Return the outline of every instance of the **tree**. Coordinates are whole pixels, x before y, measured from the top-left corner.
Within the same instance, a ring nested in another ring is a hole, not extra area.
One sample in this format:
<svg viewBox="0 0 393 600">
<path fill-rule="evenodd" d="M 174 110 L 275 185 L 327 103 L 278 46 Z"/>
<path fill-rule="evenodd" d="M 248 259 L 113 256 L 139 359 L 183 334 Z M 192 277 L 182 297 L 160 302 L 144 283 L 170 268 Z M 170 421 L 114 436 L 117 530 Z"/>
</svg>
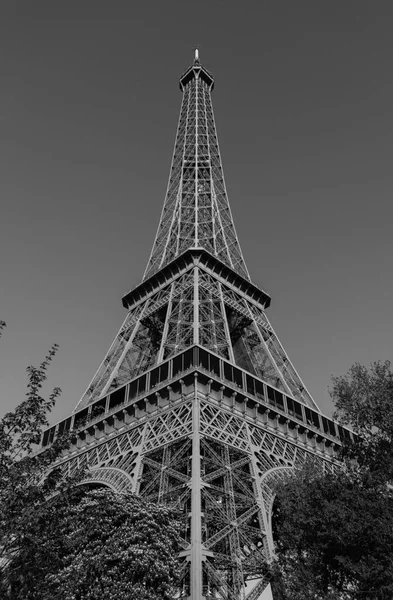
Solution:
<svg viewBox="0 0 393 600">
<path fill-rule="evenodd" d="M 61 487 L 65 488 L 70 482 L 61 479 L 59 471 L 49 469 L 52 463 L 68 444 L 65 436 L 59 437 L 51 447 L 39 455 L 33 454 L 41 437 L 42 430 L 49 425 L 48 415 L 60 394 L 60 388 L 54 388 L 47 399 L 42 396 L 42 387 L 47 378 L 47 370 L 57 351 L 57 345 L 53 345 L 40 367 L 31 366 L 27 368 L 28 381 L 26 397 L 15 410 L 6 414 L 0 421 L 0 597 L 7 597 L 9 590 L 12 558 L 20 553 L 26 543 L 26 529 L 36 511 L 41 511 L 49 495 L 57 489 L 61 481 Z M 0 321 L 0 334 L 6 324 Z"/>
<path fill-rule="evenodd" d="M 15 410 L 6 414 L 0 421 L 0 598 L 16 600 L 88 599 L 115 598 L 163 600 L 167 598 L 177 574 L 178 524 L 172 509 L 154 505 L 132 495 L 117 495 L 109 490 L 92 490 L 77 485 L 84 474 L 80 473 L 71 479 L 64 478 L 59 469 L 54 468 L 53 462 L 68 445 L 73 432 L 57 439 L 44 452 L 34 453 L 43 431 L 48 425 L 48 415 L 60 393 L 59 388 L 55 388 L 46 399 L 42 394 L 42 388 L 47 378 L 47 370 L 57 351 L 55 344 L 39 367 L 30 366 L 27 370 L 28 380 L 26 397 Z M 0 321 L 0 336 L 5 325 Z"/>
<path fill-rule="evenodd" d="M 333 386 L 331 392 L 336 408 L 335 418 L 345 425 L 349 426 L 357 435 L 352 443 L 347 442 L 343 448 L 342 456 L 344 460 L 355 459 L 357 466 L 362 470 L 363 475 L 371 478 L 373 485 L 380 485 L 384 486 L 393 480 L 393 377 L 390 361 L 372 363 L 370 370 L 359 364 L 353 365 L 347 375 L 333 378 Z"/>
<path fill-rule="evenodd" d="M 55 534 L 56 547 L 51 550 L 55 557 L 54 568 L 46 571 L 39 584 L 35 583 L 35 595 L 20 596 L 27 599 L 34 598 L 45 600 L 114 600 L 125 598 L 129 600 L 160 600 L 173 597 L 173 589 L 178 577 L 179 525 L 175 519 L 174 511 L 167 507 L 147 502 L 132 494 L 116 494 L 106 488 L 87 492 L 67 505 L 62 501 L 57 508 L 56 521 L 57 532 L 53 532 L 53 523 L 47 523 L 40 531 L 48 541 Z M 39 565 L 41 552 L 46 552 L 47 548 L 40 548 L 40 552 L 31 556 Z"/>
<path fill-rule="evenodd" d="M 275 533 L 278 564 L 282 573 L 285 592 L 282 596 L 288 600 L 302 599 L 307 600 L 335 598 L 346 599 L 369 598 L 391 599 L 393 595 L 393 568 L 392 555 L 393 543 L 392 516 L 393 502 L 389 493 L 384 494 L 377 488 L 367 485 L 351 472 L 323 474 L 312 465 L 308 465 L 285 484 L 279 487 L 275 511 Z"/>
<path fill-rule="evenodd" d="M 276 597 L 288 600 L 362 600 L 367 599 L 390 600 L 393 596 L 393 498 L 391 485 L 392 477 L 393 439 L 393 376 L 389 363 L 374 363 L 369 370 L 356 363 L 345 376 L 334 378 L 331 394 L 336 406 L 336 418 L 356 432 L 355 441 L 345 443 L 341 453 L 342 466 L 333 472 L 323 473 L 313 464 L 306 465 L 285 482 L 278 484 L 274 512 L 274 534 L 276 542 L 277 563 L 273 566 Z"/>
<path fill-rule="evenodd" d="M 173 588 L 178 577 L 179 525 L 171 508 L 147 502 L 132 494 L 117 494 L 106 488 L 89 490 L 86 486 L 80 486 L 58 495 L 34 512 L 29 522 L 25 524 L 24 543 L 9 564 L 8 580 L 9 588 L 8 597 L 14 600 L 108 600 L 123 598 L 129 600 L 162 600 L 173 596 Z"/>
</svg>

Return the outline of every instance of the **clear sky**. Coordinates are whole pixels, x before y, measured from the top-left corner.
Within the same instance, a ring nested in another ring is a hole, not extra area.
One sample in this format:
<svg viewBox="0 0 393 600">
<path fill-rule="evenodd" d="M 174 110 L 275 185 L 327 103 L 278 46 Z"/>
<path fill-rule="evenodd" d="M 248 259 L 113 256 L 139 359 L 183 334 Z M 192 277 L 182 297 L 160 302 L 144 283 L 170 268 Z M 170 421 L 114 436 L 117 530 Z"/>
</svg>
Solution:
<svg viewBox="0 0 393 600">
<path fill-rule="evenodd" d="M 392 282 L 393 10 L 392 0 L 266 0 L 235 2 L 228 0 L 102 1 L 4 0 L 0 10 L 0 317 L 9 324 L 0 343 L 0 414 L 16 405 L 25 394 L 25 367 L 39 363 L 54 341 L 61 346 L 50 372 L 49 386 L 59 385 L 64 391 L 53 414 L 54 422 L 70 414 L 92 378 L 125 316 L 120 297 L 141 280 L 155 234 L 166 188 L 181 99 L 177 78 L 192 63 L 194 46 L 199 46 L 202 64 L 216 76 L 213 101 L 229 197 L 241 246 L 253 281 L 273 296 L 269 317 L 288 354 L 322 411 L 331 414 L 332 406 L 327 389 L 331 376 L 345 373 L 352 363 L 392 359 Z"/>
</svg>

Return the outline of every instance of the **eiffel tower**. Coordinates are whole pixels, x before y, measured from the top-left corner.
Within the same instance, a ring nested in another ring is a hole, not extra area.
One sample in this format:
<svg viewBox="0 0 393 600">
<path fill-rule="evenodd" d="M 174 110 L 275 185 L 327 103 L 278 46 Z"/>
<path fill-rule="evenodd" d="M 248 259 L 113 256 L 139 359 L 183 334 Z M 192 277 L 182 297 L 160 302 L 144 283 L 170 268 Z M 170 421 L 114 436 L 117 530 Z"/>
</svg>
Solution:
<svg viewBox="0 0 393 600">
<path fill-rule="evenodd" d="M 151 501 L 175 504 L 182 515 L 181 577 L 176 597 L 191 600 L 259 600 L 268 584 L 266 565 L 274 556 L 271 518 L 275 482 L 312 456 L 324 470 L 332 468 L 338 448 L 349 432 L 322 414 L 292 364 L 265 314 L 271 300 L 268 294 L 252 283 L 240 248 L 229 205 L 222 166 L 211 99 L 215 79 L 202 65 L 196 50 L 194 63 L 180 78 L 182 102 L 167 191 L 158 230 L 142 282 L 122 298 L 128 314 L 113 343 L 72 415 L 43 433 L 42 446 L 49 446 L 57 434 L 71 429 L 76 432 L 71 447 L 58 462 L 67 474 L 87 468 L 89 484 L 105 485 L 118 492 L 129 490 Z"/>
</svg>

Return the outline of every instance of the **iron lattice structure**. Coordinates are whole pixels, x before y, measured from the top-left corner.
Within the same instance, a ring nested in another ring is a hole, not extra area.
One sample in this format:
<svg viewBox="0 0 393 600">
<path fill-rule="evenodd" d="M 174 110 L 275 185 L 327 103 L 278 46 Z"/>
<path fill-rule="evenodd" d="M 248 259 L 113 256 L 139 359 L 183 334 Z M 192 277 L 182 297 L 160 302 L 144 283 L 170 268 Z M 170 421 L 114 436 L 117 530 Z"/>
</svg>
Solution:
<svg viewBox="0 0 393 600">
<path fill-rule="evenodd" d="M 267 584 L 264 567 L 274 554 L 271 524 L 274 482 L 311 456 L 325 469 L 334 468 L 335 453 L 347 431 L 322 415 L 293 366 L 265 314 L 271 298 L 251 282 L 236 235 L 225 186 L 211 100 L 214 79 L 201 65 L 197 53 L 194 63 L 179 80 L 183 98 L 165 202 L 152 252 L 141 284 L 122 298 L 128 314 L 105 358 L 72 415 L 44 433 L 42 444 L 47 447 L 58 433 L 71 428 L 77 432 L 72 446 L 59 463 L 70 474 L 81 468 L 89 469 L 89 481 L 109 486 L 116 491 L 130 490 L 152 501 L 175 503 L 183 517 L 183 541 L 181 578 L 176 598 L 230 600 L 258 600 Z"/>
</svg>

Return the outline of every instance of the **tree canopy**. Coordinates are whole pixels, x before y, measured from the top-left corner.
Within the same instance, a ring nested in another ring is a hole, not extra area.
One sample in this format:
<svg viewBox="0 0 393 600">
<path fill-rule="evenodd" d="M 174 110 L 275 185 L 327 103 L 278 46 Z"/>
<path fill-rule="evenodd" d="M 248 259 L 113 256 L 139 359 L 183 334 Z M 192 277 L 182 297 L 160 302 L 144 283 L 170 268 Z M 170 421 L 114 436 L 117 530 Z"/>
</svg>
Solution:
<svg viewBox="0 0 393 600">
<path fill-rule="evenodd" d="M 335 418 L 353 429 L 356 434 L 354 441 L 345 441 L 341 454 L 342 466 L 334 471 L 324 473 L 311 463 L 277 486 L 274 516 L 274 530 L 277 558 L 275 577 L 275 598 L 289 600 L 390 600 L 393 596 L 393 496 L 392 492 L 393 426 L 393 376 L 389 362 L 376 362 L 368 369 L 356 363 L 345 376 L 334 378 L 331 394 L 336 406 Z"/>
<path fill-rule="evenodd" d="M 70 479 L 64 478 L 59 469 L 53 468 L 53 462 L 69 444 L 68 436 L 58 437 L 45 452 L 35 453 L 43 429 L 48 426 L 48 415 L 60 394 L 59 388 L 54 388 L 46 399 L 42 392 L 49 366 L 57 351 L 55 344 L 39 367 L 27 367 L 27 395 L 19 405 L 0 420 L 0 598 L 14 600 L 78 600 L 99 599 L 162 600 L 168 597 L 177 574 L 179 542 L 178 524 L 173 509 L 152 504 L 134 495 L 116 494 L 109 489 L 91 490 L 78 484 L 84 472 Z M 5 325 L 0 321 L 0 335 Z"/>
<path fill-rule="evenodd" d="M 60 438 L 45 452 L 36 457 L 34 450 L 39 442 L 42 429 L 48 425 L 47 416 L 60 393 L 60 388 L 54 388 L 47 399 L 42 396 L 42 387 L 47 378 L 47 370 L 58 348 L 54 345 L 38 368 L 31 366 L 27 368 L 28 381 L 26 397 L 13 411 L 6 414 L 0 421 L 0 562 L 3 566 L 1 574 L 8 570 L 5 566 L 12 556 L 19 551 L 24 539 L 24 530 L 33 509 L 43 503 L 54 490 L 59 482 L 59 475 L 57 471 L 48 472 L 49 466 L 64 448 L 65 440 Z"/>
<path fill-rule="evenodd" d="M 9 574 L 10 598 L 17 600 L 86 600 L 161 600 L 173 597 L 173 588 L 178 576 L 179 531 L 174 513 L 170 508 L 150 503 L 132 494 L 117 494 L 106 488 L 89 490 L 83 487 L 55 497 L 39 510 L 35 511 L 25 529 L 25 542 L 12 562 Z"/>
</svg>

